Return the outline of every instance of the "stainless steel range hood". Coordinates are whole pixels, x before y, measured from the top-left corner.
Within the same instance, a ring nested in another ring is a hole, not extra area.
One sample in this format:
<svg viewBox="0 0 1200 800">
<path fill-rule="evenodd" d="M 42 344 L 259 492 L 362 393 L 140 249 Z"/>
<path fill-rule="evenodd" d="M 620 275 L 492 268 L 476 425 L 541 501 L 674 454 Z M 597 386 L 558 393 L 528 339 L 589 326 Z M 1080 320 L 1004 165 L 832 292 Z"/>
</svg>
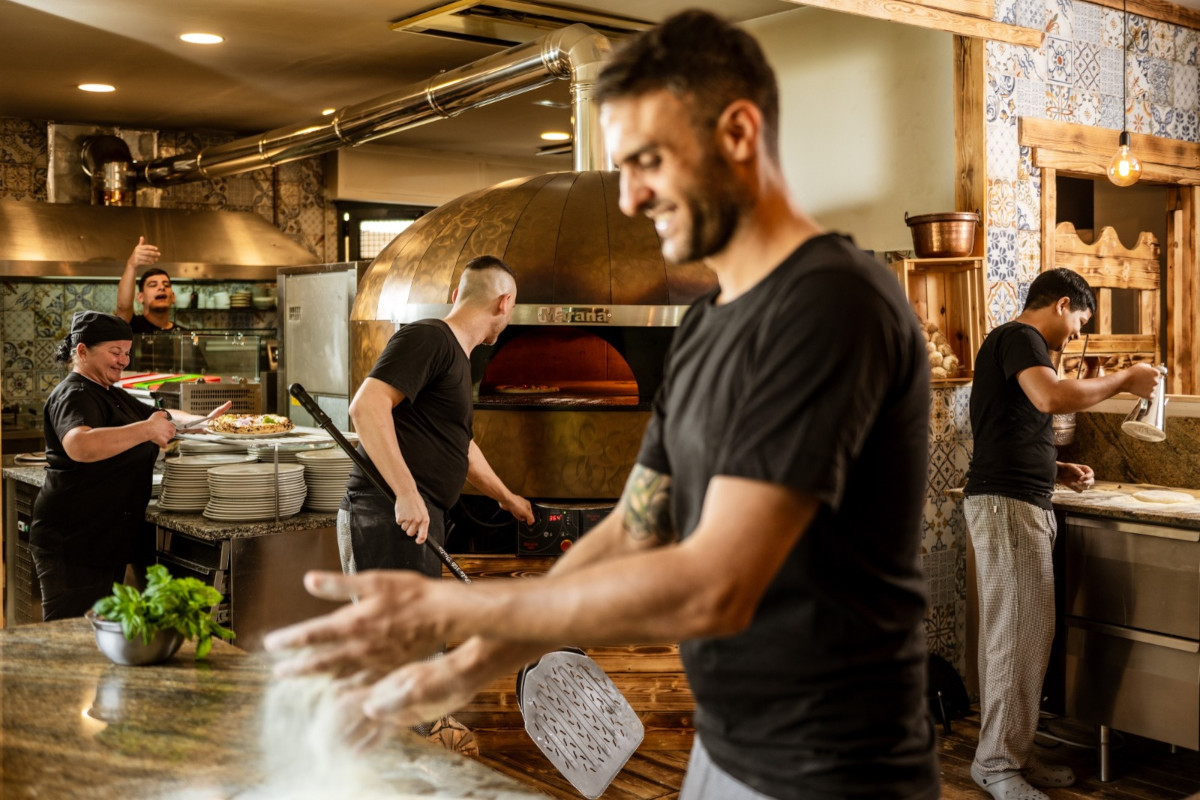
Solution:
<svg viewBox="0 0 1200 800">
<path fill-rule="evenodd" d="M 158 263 L 176 279 L 275 280 L 277 268 L 315 264 L 319 259 L 258 215 L 249 212 L 172 210 L 151 208 L 0 201 L 0 278 L 78 278 L 119 277 L 128 258 L 140 235 L 161 248 L 164 259 Z"/>
</svg>

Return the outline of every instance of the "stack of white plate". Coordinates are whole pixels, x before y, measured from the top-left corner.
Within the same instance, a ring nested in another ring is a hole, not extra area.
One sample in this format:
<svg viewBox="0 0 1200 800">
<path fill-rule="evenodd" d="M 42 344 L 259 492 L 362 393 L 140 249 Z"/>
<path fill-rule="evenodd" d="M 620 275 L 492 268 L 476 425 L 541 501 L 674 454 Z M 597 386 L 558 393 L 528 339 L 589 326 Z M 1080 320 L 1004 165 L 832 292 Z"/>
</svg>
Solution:
<svg viewBox="0 0 1200 800">
<path fill-rule="evenodd" d="M 158 509 L 169 511 L 202 511 L 209 499 L 207 476 L 209 468 L 219 465 L 254 462 L 254 457 L 242 453 L 216 453 L 212 454 L 190 455 L 164 459 L 162 487 L 158 503 Z"/>
<path fill-rule="evenodd" d="M 279 463 L 297 463 L 297 453 L 334 447 L 334 442 L 328 438 L 323 440 L 298 443 L 258 441 L 245 447 L 247 453 L 255 456 L 260 461 L 273 463 L 277 451 Z"/>
<path fill-rule="evenodd" d="M 216 453 L 245 453 L 247 449 L 242 443 L 221 440 L 205 441 L 199 441 L 195 439 L 181 439 L 179 446 L 180 453 L 186 455 Z"/>
<path fill-rule="evenodd" d="M 297 461 L 303 465 L 308 492 L 304 507 L 316 511 L 336 511 L 344 494 L 346 484 L 353 462 L 349 456 L 339 448 L 335 448 L 296 453 Z"/>
<path fill-rule="evenodd" d="M 297 464 L 241 463 L 215 467 L 208 474 L 209 498 L 204 508 L 204 517 L 225 521 L 281 519 L 295 515 L 301 510 L 306 494 L 303 465 Z"/>
</svg>

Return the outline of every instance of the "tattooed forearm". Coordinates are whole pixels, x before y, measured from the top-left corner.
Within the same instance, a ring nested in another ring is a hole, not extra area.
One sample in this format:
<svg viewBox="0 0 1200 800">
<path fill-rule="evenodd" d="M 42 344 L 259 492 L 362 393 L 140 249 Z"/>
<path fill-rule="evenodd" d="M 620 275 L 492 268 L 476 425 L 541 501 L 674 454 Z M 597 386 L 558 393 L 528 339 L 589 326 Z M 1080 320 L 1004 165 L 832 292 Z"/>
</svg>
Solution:
<svg viewBox="0 0 1200 800">
<path fill-rule="evenodd" d="M 634 540 L 642 541 L 653 538 L 663 543 L 676 541 L 677 535 L 670 517 L 670 496 L 672 480 L 669 475 L 662 474 L 640 465 L 635 465 L 626 484 L 621 500 L 622 524 Z"/>
</svg>

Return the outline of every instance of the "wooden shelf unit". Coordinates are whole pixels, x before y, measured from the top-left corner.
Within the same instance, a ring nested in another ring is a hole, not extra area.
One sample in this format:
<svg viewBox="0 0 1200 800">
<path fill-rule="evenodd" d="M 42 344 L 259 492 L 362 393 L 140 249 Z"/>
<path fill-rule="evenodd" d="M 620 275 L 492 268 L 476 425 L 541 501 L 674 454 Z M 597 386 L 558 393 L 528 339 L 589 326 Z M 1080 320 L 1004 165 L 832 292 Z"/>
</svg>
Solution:
<svg viewBox="0 0 1200 800">
<path fill-rule="evenodd" d="M 901 283 L 906 297 L 920 320 L 935 323 L 957 356 L 960 366 L 957 375 L 932 381 L 939 386 L 969 383 L 973 376 L 974 358 L 984 338 L 984 260 L 981 255 L 957 258 L 915 258 L 898 260 L 889 265 Z"/>
</svg>

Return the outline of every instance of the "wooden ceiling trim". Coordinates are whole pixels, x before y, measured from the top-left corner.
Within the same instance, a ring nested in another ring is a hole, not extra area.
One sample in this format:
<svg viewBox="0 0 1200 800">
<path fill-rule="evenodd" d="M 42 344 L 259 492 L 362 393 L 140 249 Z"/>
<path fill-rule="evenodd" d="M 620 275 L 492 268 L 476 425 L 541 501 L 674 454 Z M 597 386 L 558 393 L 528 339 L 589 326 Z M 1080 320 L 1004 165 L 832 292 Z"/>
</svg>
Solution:
<svg viewBox="0 0 1200 800">
<path fill-rule="evenodd" d="M 1035 162 L 1048 166 L 1076 172 L 1085 165 L 1099 165 L 1098 172 L 1103 173 L 1116 150 L 1119 131 L 1037 118 L 1022 117 L 1018 121 L 1018 143 L 1036 149 Z M 1132 150 L 1143 164 L 1143 179 L 1163 180 L 1191 185 L 1200 183 L 1200 144 L 1192 142 L 1131 133 Z"/>
<path fill-rule="evenodd" d="M 975 0 L 864 0 L 786 0 L 794 4 L 819 8 L 932 29 L 969 37 L 986 39 L 1035 48 L 1040 48 L 1045 36 L 1043 31 L 990 21 L 990 11 L 986 17 L 963 12 L 978 9 L 986 10 L 992 3 Z"/>
</svg>

